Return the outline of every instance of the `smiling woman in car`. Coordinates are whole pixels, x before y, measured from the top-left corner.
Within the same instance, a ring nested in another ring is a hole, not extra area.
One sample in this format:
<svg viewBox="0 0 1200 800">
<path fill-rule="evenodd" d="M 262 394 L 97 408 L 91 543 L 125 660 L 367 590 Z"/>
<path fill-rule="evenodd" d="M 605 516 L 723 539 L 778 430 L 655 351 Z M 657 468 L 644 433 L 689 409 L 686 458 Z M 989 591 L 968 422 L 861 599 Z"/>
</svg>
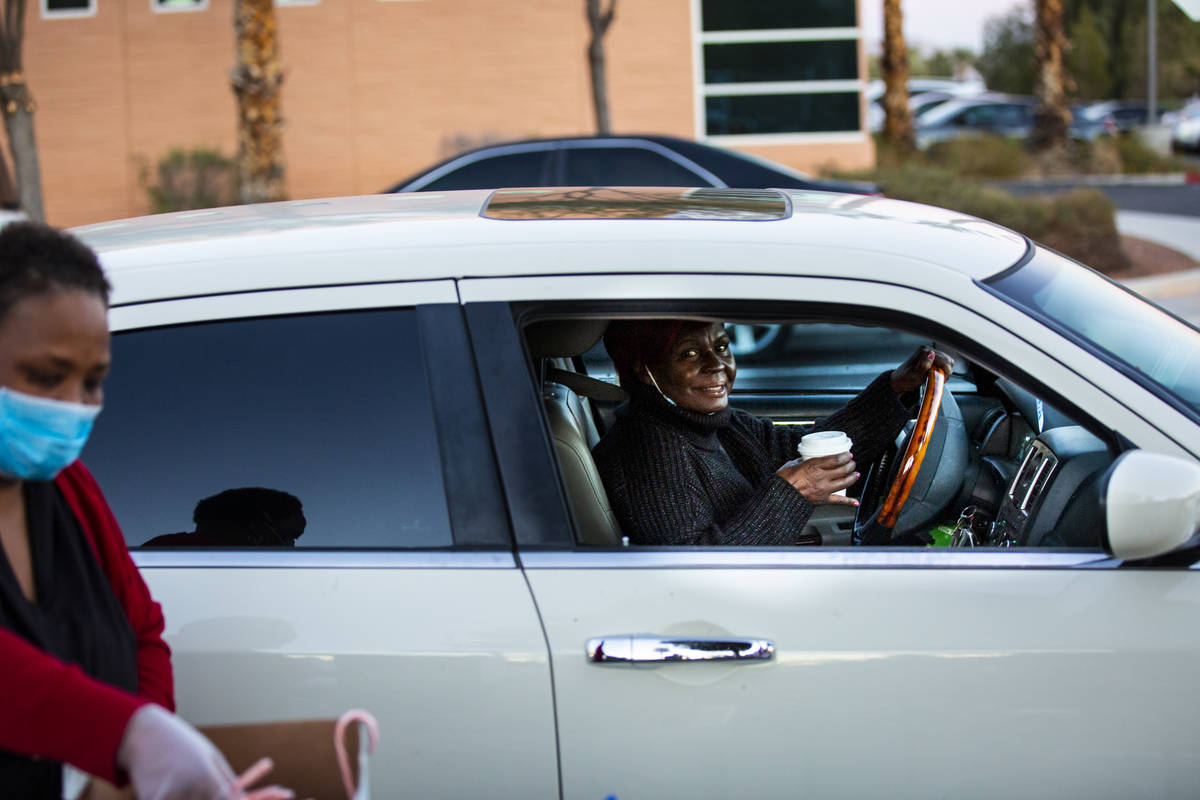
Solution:
<svg viewBox="0 0 1200 800">
<path fill-rule="evenodd" d="M 638 320 L 613 322 L 603 340 L 630 400 L 618 410 L 616 422 L 594 449 L 597 466 L 620 524 L 632 543 L 646 545 L 786 545 L 803 543 L 798 539 L 816 504 L 858 504 L 840 493 L 859 479 L 856 460 L 872 463 L 899 432 L 912 411 L 901 397 L 919 387 L 934 364 L 949 373 L 953 361 L 943 353 L 922 346 L 900 367 L 882 374 L 841 410 L 807 430 L 779 425 L 729 407 L 737 367 L 723 323 L 687 320 Z M 802 434 L 835 430 L 847 433 L 854 452 L 800 459 L 795 457 Z"/>
</svg>

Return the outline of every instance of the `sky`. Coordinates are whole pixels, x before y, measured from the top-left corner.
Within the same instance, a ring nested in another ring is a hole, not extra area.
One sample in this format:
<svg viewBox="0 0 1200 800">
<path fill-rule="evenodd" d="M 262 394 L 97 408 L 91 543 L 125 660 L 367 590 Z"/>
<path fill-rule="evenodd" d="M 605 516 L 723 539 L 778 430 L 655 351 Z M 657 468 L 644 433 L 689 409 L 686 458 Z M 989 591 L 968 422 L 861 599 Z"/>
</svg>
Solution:
<svg viewBox="0 0 1200 800">
<path fill-rule="evenodd" d="M 1003 15 L 1018 5 L 1034 6 L 1034 0 L 902 0 L 905 36 L 910 47 L 920 47 L 927 50 L 966 47 L 977 53 L 982 50 L 984 24 L 990 17 Z M 868 52 L 878 52 L 882 38 L 882 0 L 861 0 L 862 26 Z"/>
</svg>

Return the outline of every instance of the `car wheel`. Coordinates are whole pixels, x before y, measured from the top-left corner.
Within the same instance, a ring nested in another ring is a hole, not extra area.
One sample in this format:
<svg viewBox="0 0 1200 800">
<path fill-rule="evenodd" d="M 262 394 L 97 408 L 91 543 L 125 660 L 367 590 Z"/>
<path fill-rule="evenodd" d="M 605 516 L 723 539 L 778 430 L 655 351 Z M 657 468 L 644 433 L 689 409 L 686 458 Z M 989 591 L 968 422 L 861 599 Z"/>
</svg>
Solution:
<svg viewBox="0 0 1200 800">
<path fill-rule="evenodd" d="M 791 332 L 791 326 L 770 324 L 757 325 L 745 324 L 726 325 L 730 336 L 732 353 L 737 357 L 761 356 L 781 353 L 785 348 Z"/>
</svg>

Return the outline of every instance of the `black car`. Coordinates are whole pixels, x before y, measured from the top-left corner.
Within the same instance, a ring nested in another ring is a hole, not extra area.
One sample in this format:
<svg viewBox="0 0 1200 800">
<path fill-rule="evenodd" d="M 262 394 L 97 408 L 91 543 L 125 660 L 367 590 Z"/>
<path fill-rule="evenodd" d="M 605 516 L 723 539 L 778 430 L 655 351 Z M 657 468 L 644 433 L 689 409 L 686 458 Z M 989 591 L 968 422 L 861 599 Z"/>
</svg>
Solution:
<svg viewBox="0 0 1200 800">
<path fill-rule="evenodd" d="M 741 153 L 670 136 L 596 136 L 529 140 L 489 146 L 461 153 L 391 187 L 386 192 L 440 191 L 510 187 L 615 185 L 624 186 L 693 186 L 743 188 L 791 188 L 866 194 L 880 193 L 874 183 L 819 180 L 778 163 Z"/>
</svg>

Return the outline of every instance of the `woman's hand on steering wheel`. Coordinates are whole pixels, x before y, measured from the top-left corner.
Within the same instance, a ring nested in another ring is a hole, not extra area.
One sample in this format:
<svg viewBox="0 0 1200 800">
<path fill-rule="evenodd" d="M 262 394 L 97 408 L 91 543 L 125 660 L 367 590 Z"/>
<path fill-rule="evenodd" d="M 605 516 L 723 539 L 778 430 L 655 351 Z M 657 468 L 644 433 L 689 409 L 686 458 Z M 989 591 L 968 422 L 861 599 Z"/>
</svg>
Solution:
<svg viewBox="0 0 1200 800">
<path fill-rule="evenodd" d="M 856 469 L 856 465 L 850 452 L 818 457 L 803 460 L 797 459 L 787 462 L 776 472 L 814 505 L 835 504 L 858 506 L 857 500 L 836 493 L 854 484 L 860 476 Z"/>
<path fill-rule="evenodd" d="M 898 396 L 919 388 L 925 383 L 930 369 L 935 366 L 947 375 L 952 374 L 954 361 L 951 356 L 922 344 L 904 363 L 892 371 L 890 378 L 891 387 Z"/>
</svg>

